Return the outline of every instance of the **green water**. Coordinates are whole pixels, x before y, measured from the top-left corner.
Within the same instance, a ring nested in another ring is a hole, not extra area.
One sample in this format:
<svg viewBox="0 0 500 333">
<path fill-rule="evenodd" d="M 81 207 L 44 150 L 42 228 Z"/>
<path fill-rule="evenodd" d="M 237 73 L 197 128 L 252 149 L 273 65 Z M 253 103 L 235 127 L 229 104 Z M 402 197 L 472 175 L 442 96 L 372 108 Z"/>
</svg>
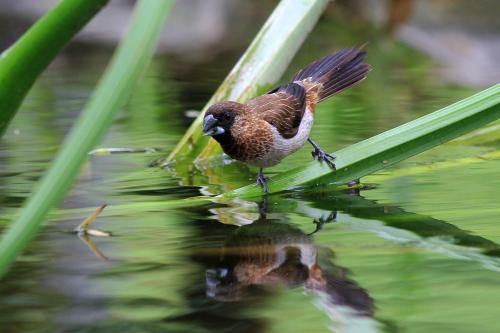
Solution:
<svg viewBox="0 0 500 333">
<path fill-rule="evenodd" d="M 326 187 L 306 192 L 292 192 L 250 202 L 241 200 L 174 209 L 162 204 L 172 200 L 222 192 L 255 181 L 256 170 L 223 158 L 169 170 L 145 169 L 147 163 L 170 152 L 190 122 L 185 110 L 200 109 L 234 62 L 239 51 L 232 57 L 214 60 L 181 78 L 175 74 L 182 61 L 158 57 L 103 141 L 101 147 L 161 148 L 156 154 L 94 155 L 82 169 L 80 179 L 37 237 L 0 284 L 0 332 L 331 332 L 499 332 L 497 304 L 500 297 L 500 227 L 499 220 L 500 170 L 498 130 L 449 143 L 362 180 L 362 188 L 339 191 Z M 436 64 L 415 51 L 379 36 L 339 29 L 334 40 L 325 40 L 331 25 L 322 20 L 293 62 L 287 75 L 331 49 L 332 44 L 346 46 L 369 40 L 369 61 L 374 69 L 363 84 L 320 105 L 312 137 L 327 150 L 336 150 L 468 96 L 479 89 L 450 85 L 437 74 Z M 107 51 L 68 52 L 65 59 L 52 65 L 33 89 L 0 146 L 0 225 L 4 227 L 44 172 L 89 95 L 109 56 Z M 83 240 L 71 232 L 92 210 L 105 202 L 109 205 L 94 227 L 112 232 L 114 237 Z M 306 147 L 269 171 L 270 175 L 283 172 L 310 159 L 310 147 Z"/>
</svg>

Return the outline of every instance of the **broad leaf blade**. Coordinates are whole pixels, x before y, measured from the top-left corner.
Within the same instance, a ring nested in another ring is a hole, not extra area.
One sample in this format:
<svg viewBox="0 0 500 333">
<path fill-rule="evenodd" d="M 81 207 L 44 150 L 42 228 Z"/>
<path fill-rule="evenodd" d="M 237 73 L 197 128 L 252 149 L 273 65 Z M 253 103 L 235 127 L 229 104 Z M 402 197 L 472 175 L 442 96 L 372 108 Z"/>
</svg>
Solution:
<svg viewBox="0 0 500 333">
<path fill-rule="evenodd" d="M 247 50 L 209 101 L 201 113 L 195 120 L 173 151 L 167 158 L 167 162 L 177 159 L 194 160 L 203 149 L 219 149 L 215 144 L 209 144 L 209 137 L 203 136 L 201 130 L 204 111 L 211 105 L 219 101 L 228 100 L 240 101 L 248 99 L 256 94 L 261 87 L 268 87 L 279 79 L 305 38 L 313 27 L 329 1 L 325 0 L 309 0 L 305 1 L 287 0 L 282 0 L 261 29 Z"/>
<path fill-rule="evenodd" d="M 271 192 L 278 192 L 290 189 L 296 186 L 320 184 L 342 184 L 367 175 L 434 147 L 487 124 L 500 118 L 500 83 L 477 94 L 442 109 L 348 147 L 335 153 L 337 171 L 333 172 L 329 167 L 316 161 L 311 161 L 305 166 L 296 168 L 272 178 L 268 182 Z M 249 185 L 221 195 L 223 197 L 250 197 L 262 195 L 262 189 L 254 185 Z"/>
</svg>

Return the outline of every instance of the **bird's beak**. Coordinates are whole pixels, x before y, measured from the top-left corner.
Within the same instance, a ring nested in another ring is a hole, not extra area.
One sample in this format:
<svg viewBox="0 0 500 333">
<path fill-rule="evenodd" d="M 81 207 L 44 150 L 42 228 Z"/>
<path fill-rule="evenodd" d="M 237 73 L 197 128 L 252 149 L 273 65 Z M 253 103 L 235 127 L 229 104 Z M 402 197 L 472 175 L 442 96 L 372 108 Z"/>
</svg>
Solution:
<svg viewBox="0 0 500 333">
<path fill-rule="evenodd" d="M 222 134 L 226 131 L 221 127 L 219 126 L 215 126 L 218 124 L 218 120 L 210 114 L 211 115 L 208 115 L 204 118 L 203 131 L 205 135 L 213 136 L 216 135 Z"/>
</svg>

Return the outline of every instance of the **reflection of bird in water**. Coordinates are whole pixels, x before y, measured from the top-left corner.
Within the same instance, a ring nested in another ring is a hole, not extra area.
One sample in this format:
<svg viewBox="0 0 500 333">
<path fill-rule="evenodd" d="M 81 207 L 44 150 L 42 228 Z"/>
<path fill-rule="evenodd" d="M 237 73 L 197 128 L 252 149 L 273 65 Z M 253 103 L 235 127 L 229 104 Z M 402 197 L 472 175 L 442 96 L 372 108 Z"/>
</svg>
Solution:
<svg viewBox="0 0 500 333">
<path fill-rule="evenodd" d="M 267 220 L 262 217 L 252 224 L 241 227 L 225 241 L 221 259 L 221 265 L 217 268 L 207 270 L 206 277 L 207 295 L 219 301 L 227 302 L 244 300 L 249 293 L 251 287 L 281 284 L 291 287 L 303 285 L 306 290 L 317 294 L 328 303 L 327 307 L 336 306 L 345 306 L 362 315 L 371 315 L 373 311 L 373 300 L 363 288 L 347 278 L 346 269 L 330 265 L 325 269 L 318 262 L 318 249 L 314 244 L 311 237 L 305 234 L 299 229 L 287 224 L 277 223 Z"/>
</svg>

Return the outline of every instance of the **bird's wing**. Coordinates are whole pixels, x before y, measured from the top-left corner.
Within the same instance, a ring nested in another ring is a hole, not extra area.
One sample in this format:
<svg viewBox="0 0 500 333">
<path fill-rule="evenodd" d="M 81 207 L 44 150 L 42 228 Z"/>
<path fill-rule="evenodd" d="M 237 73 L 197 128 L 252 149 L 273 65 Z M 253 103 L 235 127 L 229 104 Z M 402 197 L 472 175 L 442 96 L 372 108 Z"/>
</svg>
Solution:
<svg viewBox="0 0 500 333">
<path fill-rule="evenodd" d="M 252 113 L 257 117 L 264 120 L 276 128 L 281 135 L 287 139 L 294 137 L 297 133 L 304 113 L 306 102 L 306 91 L 302 85 L 295 83 L 289 83 L 289 84 L 281 86 L 273 90 L 266 94 L 253 99 L 247 103 Z"/>
</svg>

